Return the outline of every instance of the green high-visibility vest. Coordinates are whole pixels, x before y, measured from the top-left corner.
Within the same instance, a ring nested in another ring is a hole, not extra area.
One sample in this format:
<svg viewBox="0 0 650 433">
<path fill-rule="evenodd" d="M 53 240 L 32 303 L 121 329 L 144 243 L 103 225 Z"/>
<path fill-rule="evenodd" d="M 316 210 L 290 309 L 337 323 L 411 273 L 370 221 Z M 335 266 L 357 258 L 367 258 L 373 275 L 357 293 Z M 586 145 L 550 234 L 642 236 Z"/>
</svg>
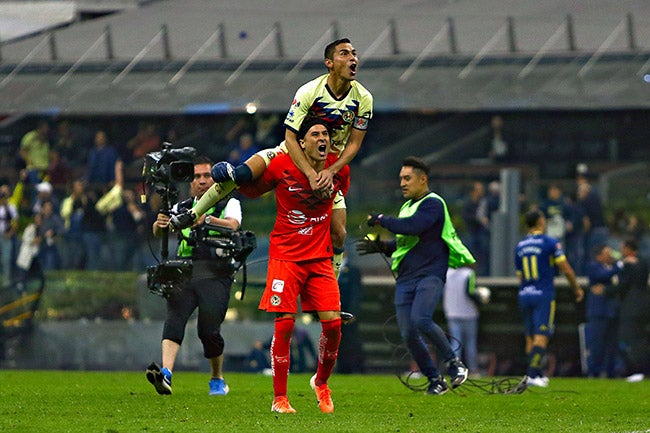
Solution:
<svg viewBox="0 0 650 433">
<path fill-rule="evenodd" d="M 412 216 L 417 210 L 422 201 L 428 198 L 436 198 L 442 202 L 444 210 L 444 222 L 441 236 L 449 248 L 449 267 L 456 268 L 465 265 L 475 263 L 475 259 L 467 248 L 458 237 L 450 217 L 446 203 L 443 198 L 432 192 L 431 192 L 415 202 L 409 200 L 403 204 L 398 215 L 399 218 L 406 218 Z M 392 256 L 392 270 L 397 271 L 399 265 L 405 256 L 419 241 L 419 236 L 396 234 L 396 249 Z"/>
<path fill-rule="evenodd" d="M 179 243 L 177 253 L 177 257 L 186 258 L 192 257 L 194 247 L 187 244 L 187 240 L 190 236 L 192 228 L 190 227 L 181 230 L 182 237 Z M 214 211 L 215 207 L 211 207 L 206 213 L 206 215 L 210 215 Z M 224 218 L 225 208 L 221 210 L 220 218 Z M 214 231 L 210 231 L 210 234 L 216 235 L 219 232 Z M 196 200 L 194 200 L 192 206 L 193 208 L 196 203 Z"/>
</svg>

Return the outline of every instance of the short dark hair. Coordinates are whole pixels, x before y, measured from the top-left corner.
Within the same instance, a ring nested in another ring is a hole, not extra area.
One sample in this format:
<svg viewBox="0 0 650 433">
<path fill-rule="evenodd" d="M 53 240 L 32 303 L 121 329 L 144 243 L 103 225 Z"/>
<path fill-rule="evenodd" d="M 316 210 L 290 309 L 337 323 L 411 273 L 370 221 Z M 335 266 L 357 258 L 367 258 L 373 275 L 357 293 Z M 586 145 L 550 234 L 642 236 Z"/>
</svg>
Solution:
<svg viewBox="0 0 650 433">
<path fill-rule="evenodd" d="M 213 164 L 213 162 L 208 156 L 204 155 L 199 155 L 194 158 L 193 163 L 194 165 L 205 164 L 209 164 L 211 167 Z"/>
<path fill-rule="evenodd" d="M 429 168 L 423 159 L 413 156 L 408 156 L 402 161 L 402 166 L 412 167 L 414 169 L 422 171 L 425 175 L 429 176 Z"/>
<path fill-rule="evenodd" d="M 324 54 L 324 58 L 327 59 L 333 59 L 334 53 L 336 48 L 339 44 L 346 43 L 351 43 L 350 39 L 346 38 L 342 38 L 331 42 L 325 47 Z"/>
<path fill-rule="evenodd" d="M 298 131 L 296 135 L 297 140 L 303 139 L 307 133 L 314 125 L 319 124 L 325 126 L 325 127 L 331 136 L 331 131 L 329 125 L 321 118 L 314 116 L 308 116 L 302 122 Z"/>
<path fill-rule="evenodd" d="M 536 226 L 540 218 L 542 218 L 544 215 L 540 210 L 534 209 L 527 212 L 524 217 L 526 226 L 530 229 Z"/>
<path fill-rule="evenodd" d="M 592 249 L 591 253 L 591 257 L 595 259 L 598 255 L 600 255 L 603 251 L 608 245 L 603 243 L 602 243 L 595 245 Z"/>
</svg>

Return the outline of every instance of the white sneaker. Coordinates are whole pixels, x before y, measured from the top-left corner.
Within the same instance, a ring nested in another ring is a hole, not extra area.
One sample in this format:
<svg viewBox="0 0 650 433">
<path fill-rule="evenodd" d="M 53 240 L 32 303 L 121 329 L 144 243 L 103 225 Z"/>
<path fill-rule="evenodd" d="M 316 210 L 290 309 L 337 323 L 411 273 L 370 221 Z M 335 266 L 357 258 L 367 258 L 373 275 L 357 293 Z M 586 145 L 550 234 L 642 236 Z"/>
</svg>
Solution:
<svg viewBox="0 0 650 433">
<path fill-rule="evenodd" d="M 527 385 L 529 386 L 533 386 L 544 387 L 544 388 L 548 387 L 549 383 L 549 377 L 539 376 L 537 377 L 533 377 L 535 378 L 529 377 L 527 379 Z"/>
<path fill-rule="evenodd" d="M 638 374 L 633 374 L 629 376 L 626 378 L 626 382 L 634 383 L 636 382 L 640 382 L 644 380 L 644 374 L 642 373 L 636 373 Z"/>
</svg>

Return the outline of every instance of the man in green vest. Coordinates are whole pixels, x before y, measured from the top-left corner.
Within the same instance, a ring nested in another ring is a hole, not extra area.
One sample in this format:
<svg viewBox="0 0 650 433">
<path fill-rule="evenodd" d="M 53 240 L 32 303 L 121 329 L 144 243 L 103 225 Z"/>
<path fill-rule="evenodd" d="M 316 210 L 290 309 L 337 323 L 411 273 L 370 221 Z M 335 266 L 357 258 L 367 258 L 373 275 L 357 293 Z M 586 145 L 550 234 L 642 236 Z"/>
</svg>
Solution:
<svg viewBox="0 0 650 433">
<path fill-rule="evenodd" d="M 184 229 L 179 234 L 178 259 L 192 259 L 192 278 L 180 289 L 167 298 L 167 315 L 164 326 L 162 340 L 162 369 L 154 362 L 146 369 L 146 377 L 160 395 L 171 395 L 172 373 L 176 357 L 183 341 L 186 324 L 194 310 L 198 308 L 198 334 L 204 349 L 204 355 L 209 361 L 211 373 L 209 388 L 209 395 L 226 395 L 229 389 L 224 379 L 222 367 L 223 363 L 224 340 L 220 333 L 220 328 L 227 311 L 232 282 L 231 276 L 232 272 L 231 258 L 227 253 L 199 242 L 189 242 L 191 232 L 200 228 L 205 224 L 222 227 L 235 231 L 240 227 L 242 215 L 239 199 L 231 199 L 218 204 L 197 220 L 191 228 Z M 194 162 L 194 178 L 190 184 L 191 198 L 174 205 L 172 213 L 183 212 L 193 207 L 200 198 L 214 183 L 209 172 L 213 162 L 205 157 L 198 157 Z M 160 237 L 164 230 L 169 228 L 170 215 L 160 212 L 153 224 L 153 234 Z"/>
<path fill-rule="evenodd" d="M 408 156 L 403 162 L 399 177 L 402 194 L 406 200 L 397 217 L 374 213 L 368 216 L 367 225 L 383 227 L 396 235 L 393 241 L 385 241 L 365 239 L 358 242 L 356 246 L 358 253 L 363 254 L 380 252 L 392 258 L 392 271 L 396 275 L 395 304 L 397 321 L 402 338 L 421 373 L 429 379 L 428 394 L 441 395 L 448 391 L 448 385 L 434 363 L 424 340 L 429 340 L 441 354 L 449 375 L 452 387 L 459 387 L 468 378 L 468 369 L 456 356 L 445 333 L 433 320 L 434 311 L 442 297 L 448 267 L 455 267 L 475 263 L 473 256 L 457 237 L 445 201 L 439 196 L 428 189 L 428 167 L 422 159 Z"/>
</svg>

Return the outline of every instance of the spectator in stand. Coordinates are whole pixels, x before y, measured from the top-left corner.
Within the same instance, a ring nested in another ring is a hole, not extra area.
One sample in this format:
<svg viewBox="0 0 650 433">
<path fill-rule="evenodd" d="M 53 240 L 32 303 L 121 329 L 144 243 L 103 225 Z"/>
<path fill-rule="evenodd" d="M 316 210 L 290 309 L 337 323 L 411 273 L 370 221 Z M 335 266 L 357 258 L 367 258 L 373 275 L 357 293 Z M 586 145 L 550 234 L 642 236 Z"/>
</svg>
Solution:
<svg viewBox="0 0 650 433">
<path fill-rule="evenodd" d="M 462 218 L 465 224 L 467 230 L 466 237 L 463 241 L 477 261 L 477 275 L 484 276 L 488 274 L 489 266 L 489 221 L 486 210 L 487 206 L 484 187 L 481 182 L 475 181 L 472 185 L 469 196 L 465 202 L 462 213 Z"/>
<path fill-rule="evenodd" d="M 548 235 L 557 239 L 561 242 L 564 242 L 567 229 L 567 221 L 569 218 L 569 214 L 566 203 L 563 196 L 562 190 L 558 184 L 551 184 L 547 190 L 547 196 L 545 200 L 543 200 L 540 206 L 540 210 L 544 213 L 547 221 L 547 233 Z"/>
<path fill-rule="evenodd" d="M 587 275 L 589 279 L 589 288 L 586 301 L 587 334 L 586 343 L 588 353 L 587 364 L 589 377 L 600 377 L 604 371 L 609 378 L 616 377 L 616 365 L 618 350 L 618 344 L 617 337 L 620 301 L 618 294 L 618 276 L 622 270 L 624 265 L 621 261 L 616 262 L 613 258 L 611 248 L 604 243 L 595 247 L 592 253 L 593 260 L 587 265 Z"/>
<path fill-rule="evenodd" d="M 17 277 L 17 281 L 21 283 L 27 280 L 30 275 L 42 272 L 38 258 L 41 242 L 39 234 L 41 223 L 41 214 L 35 214 L 32 222 L 24 230 L 21 238 L 21 242 L 17 256 L 16 263 L 18 273 Z"/>
<path fill-rule="evenodd" d="M 118 154 L 115 148 L 109 144 L 108 137 L 104 131 L 99 130 L 95 133 L 94 142 L 94 146 L 90 151 L 88 158 L 86 177 L 89 184 L 95 186 L 102 187 L 106 186 L 115 180 L 115 165 L 118 158 Z"/>
<path fill-rule="evenodd" d="M 132 270 L 134 254 L 138 246 L 139 237 L 137 233 L 138 222 L 144 219 L 145 215 L 137 203 L 135 194 L 132 190 L 124 189 L 123 165 L 122 161 L 117 160 L 114 166 L 115 184 L 97 203 L 95 207 L 101 214 L 107 217 L 107 227 L 110 233 L 107 239 L 112 261 L 110 268 L 114 270 Z"/>
<path fill-rule="evenodd" d="M 106 264 L 102 262 L 102 249 L 105 243 L 106 227 L 106 219 L 96 208 L 99 192 L 95 189 L 89 189 L 86 193 L 86 199 L 84 203 L 82 218 L 81 223 L 83 247 L 86 254 L 85 270 L 98 270 L 107 268 Z"/>
<path fill-rule="evenodd" d="M 49 125 L 47 121 L 41 119 L 35 129 L 28 132 L 21 139 L 19 154 L 25 164 L 27 171 L 27 180 L 29 184 L 36 185 L 41 181 L 46 173 L 49 165 L 49 156 L 50 144 L 48 136 L 49 130 Z"/>
<path fill-rule="evenodd" d="M 490 151 L 489 152 L 489 156 L 492 162 L 497 163 L 507 162 L 509 152 L 508 143 L 504 140 L 502 131 L 503 127 L 503 120 L 501 116 L 495 114 L 491 120 L 492 135 Z"/>
<path fill-rule="evenodd" d="M 566 221 L 565 246 L 565 251 L 567 258 L 570 263 L 575 264 L 575 270 L 577 274 L 584 275 L 585 267 L 584 234 L 583 225 L 584 209 L 576 201 L 576 193 L 565 195 L 565 204 L 568 217 Z"/>
<path fill-rule="evenodd" d="M 41 243 L 39 255 L 42 270 L 46 271 L 60 269 L 61 267 L 61 260 L 59 252 L 59 243 L 65 232 L 64 222 L 59 214 L 54 211 L 52 202 L 47 201 L 42 204 L 40 213 L 41 219 L 41 224 L 39 230 L 39 236 L 41 239 Z"/>
<path fill-rule="evenodd" d="M 577 177 L 577 194 L 578 202 L 584 210 L 583 224 L 585 235 L 585 243 L 584 250 L 591 253 L 597 245 L 607 244 L 609 233 L 605 218 L 600 195 L 598 189 L 589 182 L 587 175 L 586 168 L 581 165 Z"/>
<path fill-rule="evenodd" d="M 127 142 L 127 147 L 128 161 L 133 161 L 139 164 L 141 160 L 146 154 L 160 149 L 161 141 L 155 124 L 151 122 L 142 122 L 139 126 L 137 134 Z"/>
<path fill-rule="evenodd" d="M 59 156 L 69 164 L 74 167 L 80 166 L 85 160 L 86 155 L 84 147 L 77 145 L 78 141 L 77 137 L 74 134 L 70 121 L 66 120 L 62 120 L 57 125 L 56 135 L 54 139 L 54 149 L 58 151 Z"/>
<path fill-rule="evenodd" d="M 60 206 L 60 202 L 54 192 L 52 184 L 46 181 L 43 181 L 36 186 L 37 195 L 34 200 L 31 208 L 32 214 L 36 214 L 41 212 L 41 208 L 43 203 L 47 202 L 51 202 L 54 207 L 55 211 L 59 211 Z"/>
<path fill-rule="evenodd" d="M 65 232 L 63 242 L 64 247 L 63 250 L 62 264 L 65 269 L 85 269 L 85 252 L 82 233 L 82 223 L 84 214 L 84 210 L 88 199 L 85 190 L 85 184 L 83 180 L 75 180 L 72 184 L 72 191 L 62 202 L 60 214 L 64 222 Z"/>
<path fill-rule="evenodd" d="M 488 193 L 486 197 L 487 205 L 487 217 L 489 221 L 491 221 L 493 213 L 498 211 L 500 207 L 500 197 L 501 189 L 499 181 L 495 180 L 488 183 Z"/>
<path fill-rule="evenodd" d="M 245 162 L 249 158 L 259 151 L 258 147 L 255 143 L 253 135 L 250 133 L 243 133 L 239 138 L 239 142 L 237 146 L 229 152 L 228 161 L 235 166 Z"/>
<path fill-rule="evenodd" d="M 12 280 L 13 256 L 15 237 L 18 227 L 18 212 L 15 206 L 8 201 L 11 195 L 10 187 L 6 184 L 0 186 L 0 250 L 1 270 L 0 281 L 2 288 L 9 286 Z"/>
<path fill-rule="evenodd" d="M 55 191 L 64 191 L 72 179 L 72 170 L 66 159 L 61 157 L 57 149 L 50 150 L 49 159 L 50 161 L 48 169 L 48 178 Z"/>
</svg>

